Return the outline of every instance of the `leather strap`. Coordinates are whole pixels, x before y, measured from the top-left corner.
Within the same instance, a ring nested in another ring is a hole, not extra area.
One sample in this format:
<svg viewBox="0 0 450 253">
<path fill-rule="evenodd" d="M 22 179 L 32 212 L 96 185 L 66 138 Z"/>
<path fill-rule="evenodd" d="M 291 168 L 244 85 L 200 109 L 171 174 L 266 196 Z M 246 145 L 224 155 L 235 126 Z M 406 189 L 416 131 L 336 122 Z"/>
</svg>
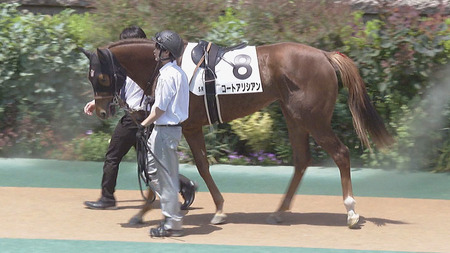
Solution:
<svg viewBox="0 0 450 253">
<path fill-rule="evenodd" d="M 205 56 L 208 51 L 209 53 L 210 47 L 211 49 L 212 42 L 209 42 L 205 52 L 198 63 L 197 63 L 196 67 L 193 72 L 193 74 L 189 82 L 190 85 L 192 81 L 192 80 L 196 73 L 199 67 L 203 62 L 205 60 Z"/>
</svg>

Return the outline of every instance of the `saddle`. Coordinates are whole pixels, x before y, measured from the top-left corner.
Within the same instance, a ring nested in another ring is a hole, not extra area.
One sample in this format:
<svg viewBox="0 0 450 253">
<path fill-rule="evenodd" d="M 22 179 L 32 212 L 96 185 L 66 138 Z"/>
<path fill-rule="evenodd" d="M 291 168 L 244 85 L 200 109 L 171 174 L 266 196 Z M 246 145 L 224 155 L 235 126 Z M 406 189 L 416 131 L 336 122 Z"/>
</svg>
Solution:
<svg viewBox="0 0 450 253">
<path fill-rule="evenodd" d="M 204 57 L 207 52 L 210 56 L 208 58 L 210 65 L 216 66 L 220 61 L 225 53 L 236 50 L 241 49 L 247 46 L 247 42 L 243 42 L 239 44 L 227 47 L 222 47 L 212 43 L 209 50 L 207 49 L 210 42 L 204 40 L 200 40 L 198 44 L 195 46 L 191 52 L 191 56 L 192 60 L 197 65 Z M 205 60 L 198 66 L 205 69 Z"/>
<path fill-rule="evenodd" d="M 227 47 L 222 47 L 210 42 L 200 40 L 198 44 L 195 46 L 191 52 L 191 58 L 193 62 L 197 65 L 196 69 L 194 73 L 196 72 L 197 68 L 201 68 L 205 69 L 205 105 L 207 109 L 208 118 L 210 125 L 218 122 L 223 123 L 219 117 L 220 112 L 218 110 L 218 102 L 216 98 L 216 94 L 215 81 L 217 77 L 215 70 L 215 66 L 222 60 L 225 53 L 235 50 L 241 49 L 247 46 L 247 42 L 243 42 L 239 44 Z"/>
</svg>

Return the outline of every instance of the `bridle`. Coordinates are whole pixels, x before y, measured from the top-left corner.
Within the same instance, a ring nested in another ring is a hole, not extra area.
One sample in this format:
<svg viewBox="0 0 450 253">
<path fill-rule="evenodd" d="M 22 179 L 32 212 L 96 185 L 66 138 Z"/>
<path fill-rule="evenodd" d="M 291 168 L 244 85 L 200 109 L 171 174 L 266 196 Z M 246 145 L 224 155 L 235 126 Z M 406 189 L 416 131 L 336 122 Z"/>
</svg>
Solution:
<svg viewBox="0 0 450 253">
<path fill-rule="evenodd" d="M 123 101 L 120 97 L 120 90 L 125 83 L 126 77 L 127 76 L 126 71 L 118 62 L 115 57 L 109 49 L 104 49 L 104 53 L 105 52 L 108 59 L 108 67 L 107 74 L 109 75 L 110 85 L 115 90 L 109 95 L 104 95 L 100 92 L 94 90 L 94 99 L 112 99 L 111 105 L 117 105 L 121 106 Z"/>
</svg>

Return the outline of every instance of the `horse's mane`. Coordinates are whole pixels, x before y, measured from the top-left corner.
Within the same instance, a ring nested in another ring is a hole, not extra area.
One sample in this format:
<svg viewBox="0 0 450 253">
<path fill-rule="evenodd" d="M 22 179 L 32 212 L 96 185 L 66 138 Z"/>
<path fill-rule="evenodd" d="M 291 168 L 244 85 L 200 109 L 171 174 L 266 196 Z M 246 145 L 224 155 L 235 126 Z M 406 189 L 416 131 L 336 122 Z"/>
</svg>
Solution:
<svg viewBox="0 0 450 253">
<path fill-rule="evenodd" d="M 111 43 L 106 46 L 106 48 L 110 49 L 111 48 L 123 45 L 134 44 L 154 44 L 153 40 L 147 39 L 135 38 L 137 39 L 132 38 L 134 39 L 127 39 L 121 40 L 114 42 Z"/>
</svg>

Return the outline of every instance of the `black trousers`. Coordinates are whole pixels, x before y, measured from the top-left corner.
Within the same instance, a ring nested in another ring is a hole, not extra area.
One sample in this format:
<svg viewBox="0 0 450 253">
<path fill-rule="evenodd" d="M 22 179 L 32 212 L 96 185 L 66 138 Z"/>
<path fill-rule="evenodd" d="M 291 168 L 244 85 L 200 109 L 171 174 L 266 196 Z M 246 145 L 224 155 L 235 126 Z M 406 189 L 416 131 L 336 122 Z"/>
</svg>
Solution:
<svg viewBox="0 0 450 253">
<path fill-rule="evenodd" d="M 112 135 L 108 149 L 105 156 L 105 160 L 103 168 L 103 174 L 101 186 L 102 186 L 102 199 L 107 201 L 115 200 L 114 195 L 117 180 L 119 165 L 123 158 L 131 148 L 136 146 L 136 135 L 138 128 L 132 117 L 140 124 L 145 118 L 145 114 L 140 112 L 138 113 L 134 113 L 133 116 L 127 113 L 120 119 Z"/>
</svg>

